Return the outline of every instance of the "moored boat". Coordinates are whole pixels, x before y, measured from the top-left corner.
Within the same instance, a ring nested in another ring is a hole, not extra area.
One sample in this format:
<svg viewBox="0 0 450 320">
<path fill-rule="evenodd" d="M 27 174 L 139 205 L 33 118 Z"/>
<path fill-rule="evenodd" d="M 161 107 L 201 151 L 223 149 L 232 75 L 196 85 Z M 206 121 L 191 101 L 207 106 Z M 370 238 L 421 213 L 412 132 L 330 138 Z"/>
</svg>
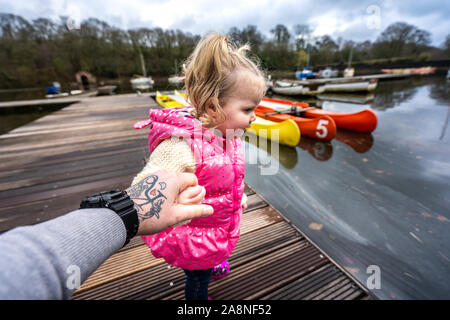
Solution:
<svg viewBox="0 0 450 320">
<path fill-rule="evenodd" d="M 338 77 L 338 70 L 336 69 L 326 68 L 324 69 L 319 71 L 317 75 L 320 78 L 334 78 Z"/>
<path fill-rule="evenodd" d="M 179 85 L 183 83 L 185 78 L 184 76 L 178 75 L 175 74 L 168 77 L 168 80 L 169 84 L 175 85 Z"/>
<path fill-rule="evenodd" d="M 154 82 L 154 80 L 150 77 L 137 77 L 135 78 L 130 80 L 131 85 L 134 90 L 145 90 L 153 88 Z"/>
<path fill-rule="evenodd" d="M 283 95 L 316 95 L 324 92 L 326 87 L 322 84 L 312 82 L 304 81 L 276 81 L 274 85 L 270 88 L 275 93 Z"/>
<path fill-rule="evenodd" d="M 376 89 L 378 83 L 378 79 L 366 79 L 359 77 L 355 78 L 334 78 L 322 79 L 300 80 L 286 80 L 276 81 L 274 85 L 271 88 L 274 93 L 285 95 L 318 95 L 327 92 L 343 92 L 347 93 L 356 92 L 370 92 Z"/>
<path fill-rule="evenodd" d="M 371 79 L 365 80 L 353 79 L 335 78 L 326 83 L 324 90 L 326 92 L 352 92 L 373 91 L 377 87 L 378 81 L 377 79 Z"/>
<path fill-rule="evenodd" d="M 335 137 L 336 133 L 336 125 L 332 118 L 325 115 L 320 117 L 314 118 L 305 118 L 288 114 L 277 113 L 275 109 L 263 106 L 260 104 L 255 110 L 255 114 L 260 117 L 265 119 L 278 122 L 285 121 L 289 119 L 293 120 L 298 126 L 302 135 L 311 137 L 316 139 L 325 140 L 331 140 Z"/>
<path fill-rule="evenodd" d="M 314 78 L 318 75 L 308 68 L 305 68 L 301 71 L 296 71 L 295 74 L 296 79 L 303 80 L 307 79 Z"/>
<path fill-rule="evenodd" d="M 117 87 L 116 85 L 106 85 L 97 88 L 97 95 L 112 95 Z"/>
<path fill-rule="evenodd" d="M 354 76 L 355 70 L 354 68 L 349 68 L 351 67 L 344 69 L 343 74 L 343 75 L 345 78 L 349 78 Z"/>
<path fill-rule="evenodd" d="M 376 129 L 378 121 L 378 117 L 372 110 L 368 109 L 353 113 L 332 112 L 315 108 L 304 111 L 303 116 L 313 118 L 327 116 L 332 117 L 338 128 L 342 128 L 364 132 L 371 132 Z M 267 106 L 279 111 L 286 110 L 293 107 L 308 108 L 308 104 L 292 101 L 276 99 L 263 98 L 260 105 Z"/>
</svg>

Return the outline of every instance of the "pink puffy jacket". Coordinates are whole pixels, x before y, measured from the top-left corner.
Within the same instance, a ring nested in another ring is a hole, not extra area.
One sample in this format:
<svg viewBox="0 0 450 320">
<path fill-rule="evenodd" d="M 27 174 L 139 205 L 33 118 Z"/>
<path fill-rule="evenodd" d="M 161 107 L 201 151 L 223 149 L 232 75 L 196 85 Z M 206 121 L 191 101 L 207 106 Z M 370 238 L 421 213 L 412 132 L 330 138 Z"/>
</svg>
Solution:
<svg viewBox="0 0 450 320">
<path fill-rule="evenodd" d="M 134 128 L 141 128 L 151 124 L 148 140 L 150 153 L 157 147 L 160 142 L 173 136 L 182 137 L 189 143 L 196 159 L 196 174 L 199 184 L 205 187 L 206 193 L 204 203 L 210 205 L 214 208 L 214 212 L 211 216 L 193 219 L 188 224 L 172 227 L 152 236 L 142 236 L 143 240 L 151 249 L 154 256 L 158 258 L 162 257 L 169 264 L 188 270 L 199 270 L 212 268 L 228 258 L 231 254 L 239 238 L 242 213 L 241 202 L 244 191 L 244 182 L 245 164 L 241 141 L 239 137 L 228 139 L 218 136 L 206 128 L 188 112 L 189 108 L 182 107 L 167 109 L 150 109 L 150 119 L 136 124 Z"/>
</svg>

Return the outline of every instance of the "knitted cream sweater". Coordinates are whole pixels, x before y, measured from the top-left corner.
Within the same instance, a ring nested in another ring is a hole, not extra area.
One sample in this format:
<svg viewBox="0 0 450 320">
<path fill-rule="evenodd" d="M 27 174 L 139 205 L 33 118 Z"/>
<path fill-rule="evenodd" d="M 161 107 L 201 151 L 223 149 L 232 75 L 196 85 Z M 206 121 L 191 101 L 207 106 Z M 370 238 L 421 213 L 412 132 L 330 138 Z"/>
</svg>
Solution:
<svg viewBox="0 0 450 320">
<path fill-rule="evenodd" d="M 171 139 L 167 139 L 161 142 L 154 150 L 150 156 L 150 158 L 143 170 L 133 179 L 132 185 L 137 183 L 146 176 L 159 170 L 165 170 L 171 172 L 182 173 L 184 172 L 195 173 L 196 169 L 196 162 L 194 154 L 191 149 L 190 145 L 185 140 L 181 138 L 176 139 L 172 137 Z M 247 198 L 244 192 L 241 204 L 242 205 L 247 202 Z"/>
</svg>

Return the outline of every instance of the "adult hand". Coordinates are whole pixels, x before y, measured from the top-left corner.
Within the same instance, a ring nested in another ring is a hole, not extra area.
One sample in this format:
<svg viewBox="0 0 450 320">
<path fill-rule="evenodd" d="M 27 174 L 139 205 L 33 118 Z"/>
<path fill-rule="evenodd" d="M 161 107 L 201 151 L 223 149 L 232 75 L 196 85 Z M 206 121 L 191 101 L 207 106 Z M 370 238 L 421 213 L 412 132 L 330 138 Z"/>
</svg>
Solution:
<svg viewBox="0 0 450 320">
<path fill-rule="evenodd" d="M 204 188 L 198 185 L 197 177 L 193 174 L 189 173 L 172 173 L 164 171 L 158 171 L 144 178 L 126 190 L 128 194 L 135 204 L 135 208 L 137 209 L 140 223 L 137 235 L 148 235 L 160 232 L 173 225 L 189 219 L 211 215 L 214 209 L 210 206 L 201 204 L 206 193 Z"/>
</svg>

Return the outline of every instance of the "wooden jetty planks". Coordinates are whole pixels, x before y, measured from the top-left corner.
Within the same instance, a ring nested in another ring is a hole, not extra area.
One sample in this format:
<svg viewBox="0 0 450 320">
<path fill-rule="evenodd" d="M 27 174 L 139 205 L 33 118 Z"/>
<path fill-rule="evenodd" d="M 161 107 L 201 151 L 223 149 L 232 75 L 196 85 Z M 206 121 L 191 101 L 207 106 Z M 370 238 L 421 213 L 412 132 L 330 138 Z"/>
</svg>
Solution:
<svg viewBox="0 0 450 320">
<path fill-rule="evenodd" d="M 122 278 L 115 278 L 96 287 L 89 290 L 82 290 L 85 284 L 74 294 L 73 299 L 85 299 L 88 297 L 93 297 L 101 299 L 134 298 L 156 298 L 163 296 L 161 292 L 163 287 L 170 286 L 170 282 L 177 283 L 180 287 L 176 290 L 183 291 L 184 281 L 184 273 L 178 268 L 171 267 L 161 260 L 161 264 L 150 268 L 144 272 L 134 272 Z M 280 222 L 267 225 L 257 230 L 250 232 L 243 233 L 232 255 L 229 260 L 233 268 L 246 262 L 245 260 L 260 254 L 269 249 L 281 245 L 286 245 L 287 241 L 297 238 L 297 233 L 284 222 Z M 251 223 L 251 219 L 245 219 L 243 225 Z M 123 290 L 116 292 L 115 288 L 123 288 Z M 126 261 L 122 261 L 126 266 L 130 263 Z M 144 281 L 141 274 L 146 274 Z M 124 283 L 128 284 L 127 288 L 124 288 Z M 171 294 L 168 291 L 165 295 Z M 97 295 L 92 293 L 97 291 Z M 145 247 L 149 252 L 151 250 Z"/>
<path fill-rule="evenodd" d="M 111 281 L 164 262 L 162 259 L 157 259 L 152 256 L 148 247 L 142 244 L 141 246 L 123 251 L 114 255 L 102 264 L 96 272 L 87 279 L 79 290 L 81 292 L 90 288 L 94 287 L 103 283 Z M 255 210 L 248 214 L 243 215 L 241 234 L 245 234 L 257 230 L 277 221 L 273 216 L 277 213 L 271 208 L 266 206 L 266 208 Z M 281 222 L 282 218 L 277 220 Z M 127 251 L 133 251 L 130 253 Z"/>
<path fill-rule="evenodd" d="M 249 195 L 249 203 L 258 203 L 262 201 L 266 207 L 262 209 L 249 209 L 244 213 L 240 240 L 229 260 L 232 271 L 226 278 L 212 281 L 209 287 L 210 295 L 215 299 L 365 299 L 370 298 L 365 291 L 360 288 L 285 221 L 274 219 L 273 214 L 280 216 L 257 195 Z M 98 271 L 91 276 L 95 284 L 87 282 L 73 295 L 72 299 L 161 299 L 165 300 L 184 299 L 184 286 L 185 276 L 183 270 L 168 265 L 161 259 L 152 259 L 161 262 L 144 268 L 137 268 L 134 261 L 126 260 L 124 254 L 108 266 L 104 265 L 101 273 Z M 262 212 L 271 213 L 266 215 L 265 224 L 255 228 L 254 219 L 260 217 Z M 129 245 L 132 249 L 123 248 L 125 251 L 143 247 L 150 250 L 134 238 Z M 117 276 L 124 269 L 132 272 L 122 276 Z M 150 263 L 136 257 L 138 263 Z"/>
</svg>

